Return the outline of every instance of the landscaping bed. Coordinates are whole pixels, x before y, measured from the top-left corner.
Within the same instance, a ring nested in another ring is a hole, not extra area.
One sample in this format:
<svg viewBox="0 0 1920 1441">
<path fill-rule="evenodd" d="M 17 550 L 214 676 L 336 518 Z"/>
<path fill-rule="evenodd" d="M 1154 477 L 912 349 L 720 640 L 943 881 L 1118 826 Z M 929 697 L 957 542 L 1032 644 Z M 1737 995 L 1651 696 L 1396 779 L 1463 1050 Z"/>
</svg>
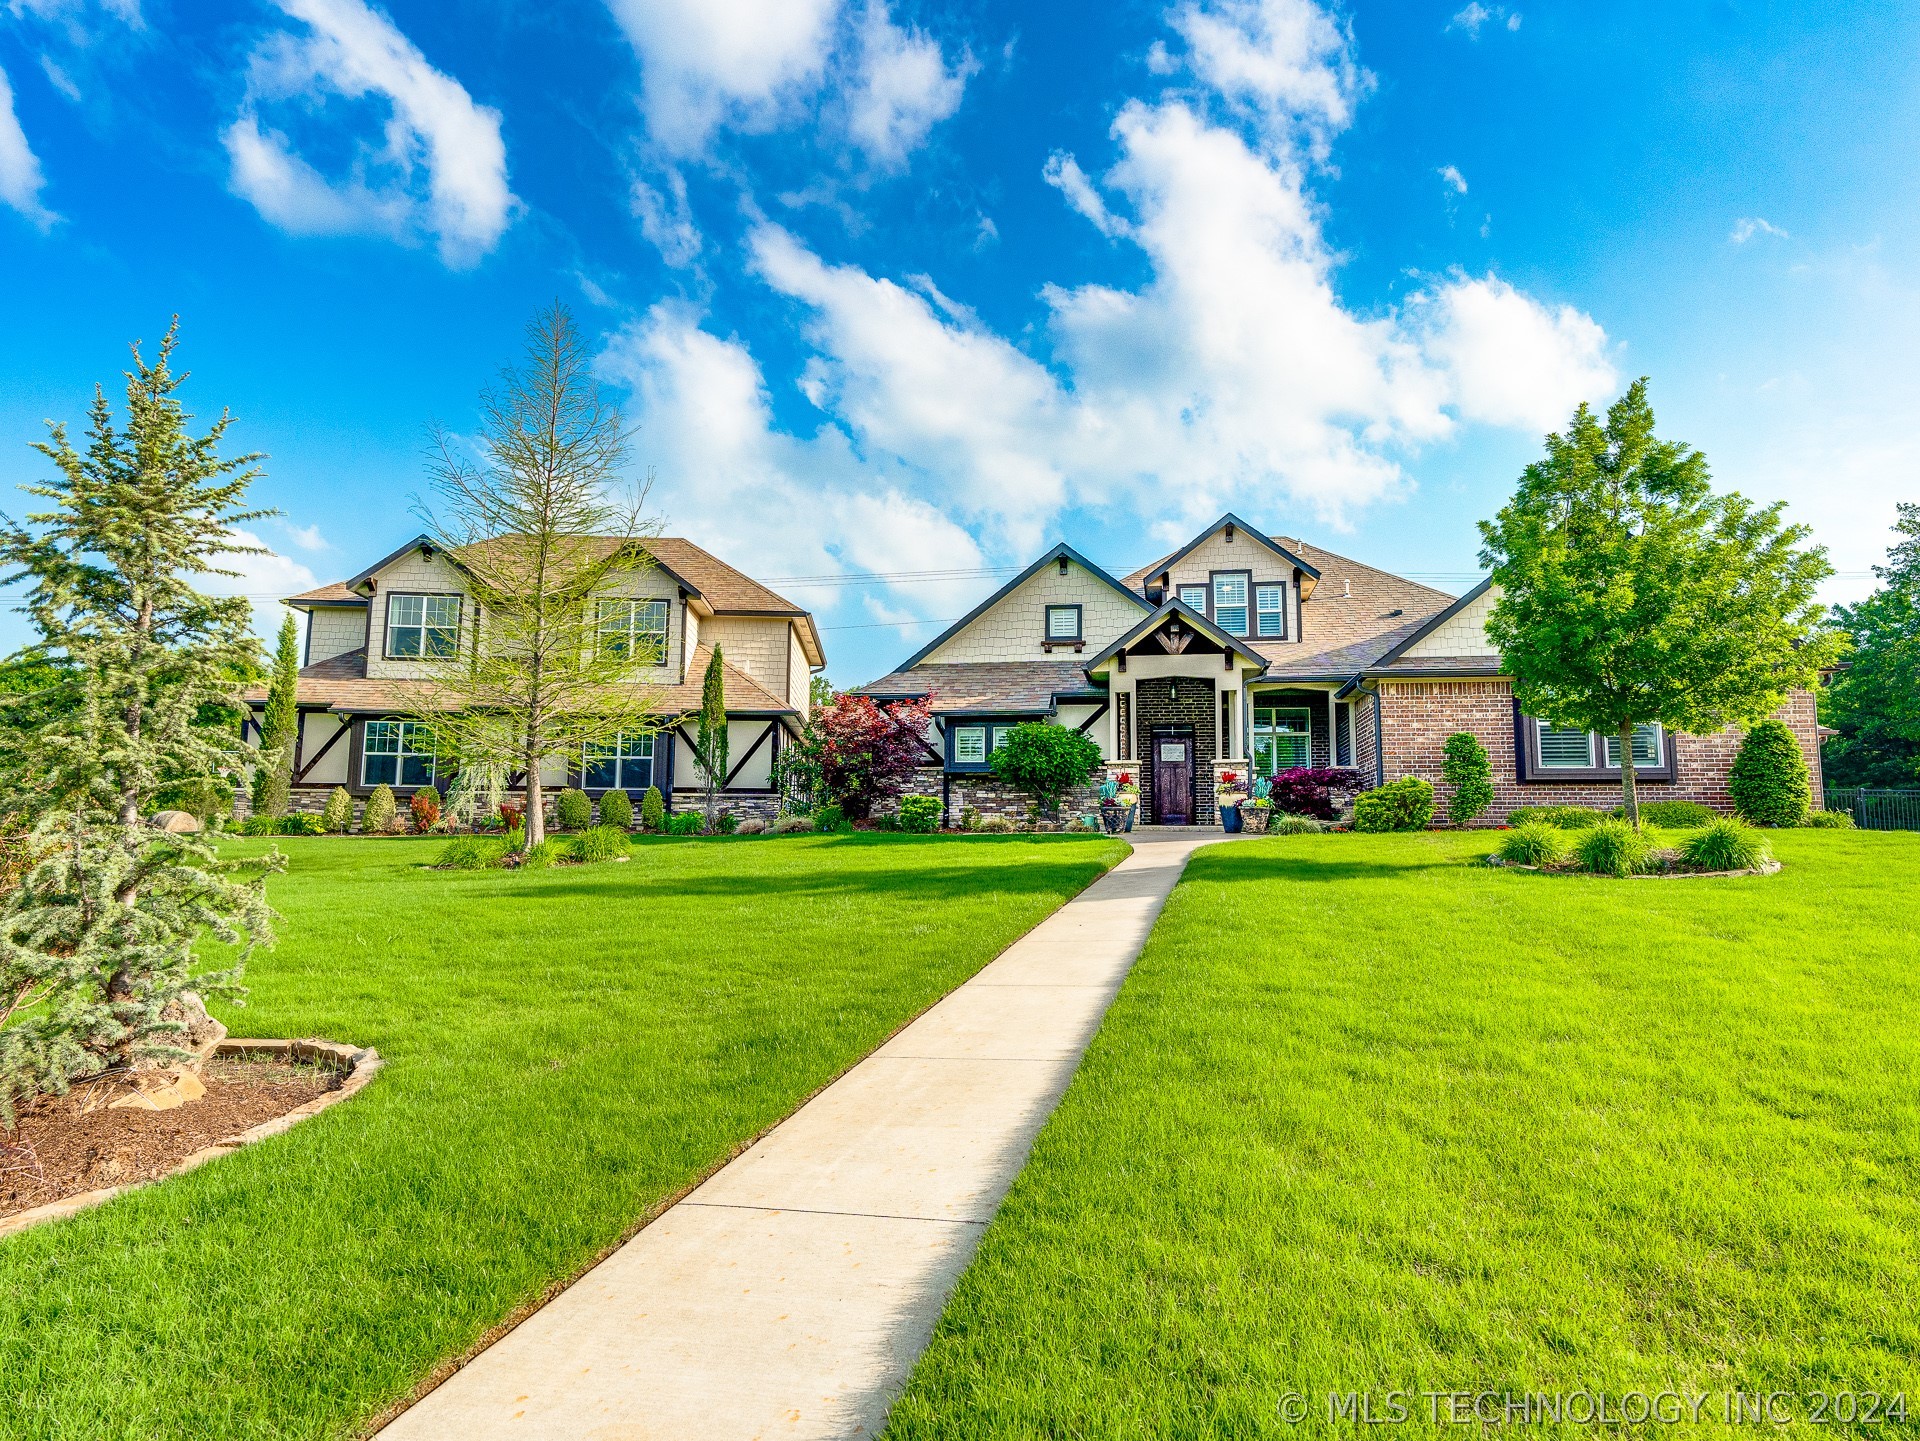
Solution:
<svg viewBox="0 0 1920 1441">
<path fill-rule="evenodd" d="M 19 1110 L 13 1131 L 0 1131 L 0 1221 L 83 1193 L 128 1186 L 169 1176 L 191 1157 L 340 1089 L 345 1074 L 339 1066 L 282 1054 L 216 1055 L 199 1072 L 206 1094 L 173 1109 L 158 1111 L 111 1105 L 134 1091 L 125 1080 L 105 1079 L 83 1083 L 64 1096 L 45 1096 Z"/>
</svg>

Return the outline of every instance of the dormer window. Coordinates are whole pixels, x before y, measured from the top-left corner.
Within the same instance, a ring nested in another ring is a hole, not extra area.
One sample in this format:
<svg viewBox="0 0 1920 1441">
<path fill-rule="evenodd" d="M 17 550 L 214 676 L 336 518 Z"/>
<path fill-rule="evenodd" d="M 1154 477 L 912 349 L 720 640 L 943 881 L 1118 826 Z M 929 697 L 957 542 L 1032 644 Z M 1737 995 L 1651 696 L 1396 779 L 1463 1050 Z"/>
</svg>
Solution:
<svg viewBox="0 0 1920 1441">
<path fill-rule="evenodd" d="M 461 596 L 393 593 L 388 596 L 385 655 L 395 659 L 446 659 L 457 655 L 462 601 Z"/>
</svg>

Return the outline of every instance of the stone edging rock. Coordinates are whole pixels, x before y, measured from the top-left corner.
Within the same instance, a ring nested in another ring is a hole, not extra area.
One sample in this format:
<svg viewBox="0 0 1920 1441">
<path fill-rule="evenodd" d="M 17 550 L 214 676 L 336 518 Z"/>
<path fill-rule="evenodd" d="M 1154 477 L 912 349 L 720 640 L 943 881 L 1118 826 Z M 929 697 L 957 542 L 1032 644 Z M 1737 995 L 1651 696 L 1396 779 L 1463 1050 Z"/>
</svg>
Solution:
<svg viewBox="0 0 1920 1441">
<path fill-rule="evenodd" d="M 187 1156 L 165 1177 L 76 1194 L 0 1219 L 0 1238 L 45 1222 L 63 1218 L 104 1203 L 120 1194 L 178 1176 L 250 1144 L 288 1131 L 297 1123 L 358 1093 L 384 1064 L 376 1051 L 318 1039 L 228 1039 L 218 1043 L 214 1056 L 264 1056 L 329 1063 L 346 1074 L 339 1087 L 234 1136 L 223 1138 Z"/>
</svg>

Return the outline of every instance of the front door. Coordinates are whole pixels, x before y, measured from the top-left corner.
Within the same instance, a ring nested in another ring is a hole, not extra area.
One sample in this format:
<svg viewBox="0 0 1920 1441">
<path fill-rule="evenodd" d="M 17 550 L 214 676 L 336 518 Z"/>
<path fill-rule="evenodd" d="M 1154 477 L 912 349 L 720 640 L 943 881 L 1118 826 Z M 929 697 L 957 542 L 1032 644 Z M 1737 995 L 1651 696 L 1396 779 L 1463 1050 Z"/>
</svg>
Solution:
<svg viewBox="0 0 1920 1441">
<path fill-rule="evenodd" d="M 1162 736 L 1155 737 L 1154 790 L 1154 821 L 1164 825 L 1191 825 L 1194 820 L 1194 789 L 1193 784 L 1194 742 L 1191 736 Z"/>
</svg>

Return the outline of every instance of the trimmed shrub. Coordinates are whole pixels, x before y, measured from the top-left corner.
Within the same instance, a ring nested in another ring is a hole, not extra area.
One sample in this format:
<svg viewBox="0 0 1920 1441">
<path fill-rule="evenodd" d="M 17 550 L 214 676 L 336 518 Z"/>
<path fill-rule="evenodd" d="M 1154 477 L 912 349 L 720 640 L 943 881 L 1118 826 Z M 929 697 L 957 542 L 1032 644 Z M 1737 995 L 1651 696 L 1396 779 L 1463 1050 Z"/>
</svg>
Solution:
<svg viewBox="0 0 1920 1441">
<path fill-rule="evenodd" d="M 367 800 L 362 821 L 362 832 L 368 834 L 382 834 L 392 829 L 397 815 L 397 808 L 393 792 L 389 786 L 382 784 L 373 791 Z"/>
<path fill-rule="evenodd" d="M 243 837 L 264 837 L 278 834 L 277 818 L 263 814 L 249 815 L 240 823 L 239 832 Z"/>
<path fill-rule="evenodd" d="M 1597 825 L 1609 818 L 1605 812 L 1593 808 L 1570 805 L 1516 807 L 1508 815 L 1508 824 L 1517 827 L 1532 823 L 1552 825 L 1564 830 L 1585 830 Z"/>
<path fill-rule="evenodd" d="M 1575 843 L 1575 853 L 1583 869 L 1598 875 L 1624 877 L 1648 870 L 1652 849 L 1652 839 L 1622 821 L 1604 817 L 1600 823 L 1585 830 Z"/>
<path fill-rule="evenodd" d="M 556 797 L 555 811 L 558 828 L 567 831 L 584 831 L 593 824 L 593 805 L 583 790 L 570 787 L 561 790 Z"/>
<path fill-rule="evenodd" d="M 1765 865 L 1771 858 L 1771 851 L 1765 839 L 1753 829 L 1734 820 L 1720 818 L 1688 837 L 1681 848 L 1681 861 L 1690 868 L 1705 871 L 1753 870 Z"/>
<path fill-rule="evenodd" d="M 1075 729 L 1049 722 L 1024 722 L 1012 726 L 988 757 L 993 776 L 1031 794 L 1042 812 L 1052 816 L 1071 789 L 1086 784 L 1101 767 L 1102 759 L 1098 744 Z"/>
<path fill-rule="evenodd" d="M 350 793 L 343 787 L 336 787 L 330 792 L 321 816 L 326 832 L 337 834 L 345 834 L 351 832 L 353 820 L 353 805 Z"/>
<path fill-rule="evenodd" d="M 812 818 L 804 816 L 786 816 L 776 820 L 767 827 L 768 833 L 772 835 L 786 835 L 812 832 L 816 827 Z"/>
<path fill-rule="evenodd" d="M 1753 727 L 1744 738 L 1729 773 L 1728 788 L 1737 814 L 1749 823 L 1774 827 L 1800 826 L 1810 812 L 1811 794 L 1808 767 L 1791 730 L 1778 719 L 1768 719 Z"/>
<path fill-rule="evenodd" d="M 1355 830 L 1374 833 L 1424 830 L 1431 821 L 1434 809 L 1434 791 L 1432 785 L 1422 778 L 1409 776 L 1359 795 L 1354 802 L 1353 825 Z"/>
<path fill-rule="evenodd" d="M 429 785 L 415 790 L 409 802 L 409 810 L 414 828 L 417 833 L 425 833 L 431 830 L 439 820 L 441 808 L 441 798 L 437 790 Z"/>
<path fill-rule="evenodd" d="M 564 851 L 562 843 L 554 838 L 546 838 L 525 853 L 521 862 L 522 869 L 544 869 L 556 865 L 563 859 Z"/>
<path fill-rule="evenodd" d="M 627 854 L 629 844 L 626 831 L 619 826 L 601 825 L 588 828 L 579 834 L 573 842 L 573 852 L 577 859 L 591 863 L 610 861 Z"/>
<path fill-rule="evenodd" d="M 650 785 L 643 794 L 641 809 L 641 825 L 643 830 L 657 833 L 663 830 L 666 815 L 664 799 L 658 787 Z"/>
<path fill-rule="evenodd" d="M 1328 823 L 1310 816 L 1276 813 L 1271 817 L 1267 833 L 1273 835 L 1322 834 L 1329 829 Z"/>
<path fill-rule="evenodd" d="M 278 818 L 278 834 L 290 836 L 316 836 L 325 834 L 326 830 L 323 818 L 319 815 L 308 813 L 289 813 Z"/>
<path fill-rule="evenodd" d="M 1457 825 L 1466 825 L 1486 811 L 1494 799 L 1491 764 L 1485 748 L 1472 733 L 1458 732 L 1449 736 L 1444 746 L 1443 779 L 1452 789 L 1447 804 L 1448 819 Z"/>
<path fill-rule="evenodd" d="M 502 854 L 502 847 L 498 841 L 472 836 L 463 836 L 451 840 L 443 847 L 436 860 L 436 865 L 443 869 L 466 870 L 484 869 L 498 862 Z"/>
<path fill-rule="evenodd" d="M 1855 829 L 1856 823 L 1850 812 L 1823 810 L 1812 810 L 1802 822 L 1802 826 L 1810 828 Z"/>
<path fill-rule="evenodd" d="M 1535 821 L 1511 830 L 1502 837 L 1496 852 L 1501 859 L 1513 864 L 1536 866 L 1547 866 L 1563 860 L 1568 852 L 1569 842 L 1565 832 L 1553 825 Z"/>
<path fill-rule="evenodd" d="M 938 826 L 941 808 L 939 800 L 930 796 L 908 796 L 903 798 L 900 805 L 899 820 L 900 827 L 905 831 L 921 834 L 933 832 Z"/>
<path fill-rule="evenodd" d="M 820 807 L 816 812 L 814 818 L 816 830 L 823 832 L 838 832 L 846 828 L 846 820 L 842 808 L 836 804 L 828 804 Z"/>
<path fill-rule="evenodd" d="M 981 819 L 977 830 L 984 833 L 1002 834 L 1011 833 L 1016 830 L 1015 822 L 1009 817 L 1002 815 L 990 815 Z"/>
<path fill-rule="evenodd" d="M 1302 767 L 1281 771 L 1270 779 L 1268 796 L 1276 810 L 1291 814 L 1311 816 L 1330 821 L 1336 819 L 1344 807 L 1366 788 L 1364 777 L 1357 769 L 1343 767 L 1323 768 Z"/>
<path fill-rule="evenodd" d="M 599 806 L 599 820 L 602 825 L 615 826 L 623 830 L 632 830 L 634 813 L 630 796 L 623 790 L 611 790 L 603 794 Z"/>
<path fill-rule="evenodd" d="M 761 818 L 751 817 L 739 823 L 735 833 L 742 836 L 755 836 L 767 833 L 769 829 L 769 823 Z"/>
<path fill-rule="evenodd" d="M 700 810 L 687 810 L 675 814 L 667 820 L 666 833 L 677 836 L 698 836 L 706 833 L 706 818 Z"/>
<path fill-rule="evenodd" d="M 1675 830 L 1691 830 L 1710 824 L 1719 817 L 1711 808 L 1696 802 L 1681 800 L 1655 800 L 1640 805 L 1639 811 L 1642 823 Z M 1610 814 L 1616 818 L 1624 819 L 1624 807 L 1616 807 Z"/>
</svg>

